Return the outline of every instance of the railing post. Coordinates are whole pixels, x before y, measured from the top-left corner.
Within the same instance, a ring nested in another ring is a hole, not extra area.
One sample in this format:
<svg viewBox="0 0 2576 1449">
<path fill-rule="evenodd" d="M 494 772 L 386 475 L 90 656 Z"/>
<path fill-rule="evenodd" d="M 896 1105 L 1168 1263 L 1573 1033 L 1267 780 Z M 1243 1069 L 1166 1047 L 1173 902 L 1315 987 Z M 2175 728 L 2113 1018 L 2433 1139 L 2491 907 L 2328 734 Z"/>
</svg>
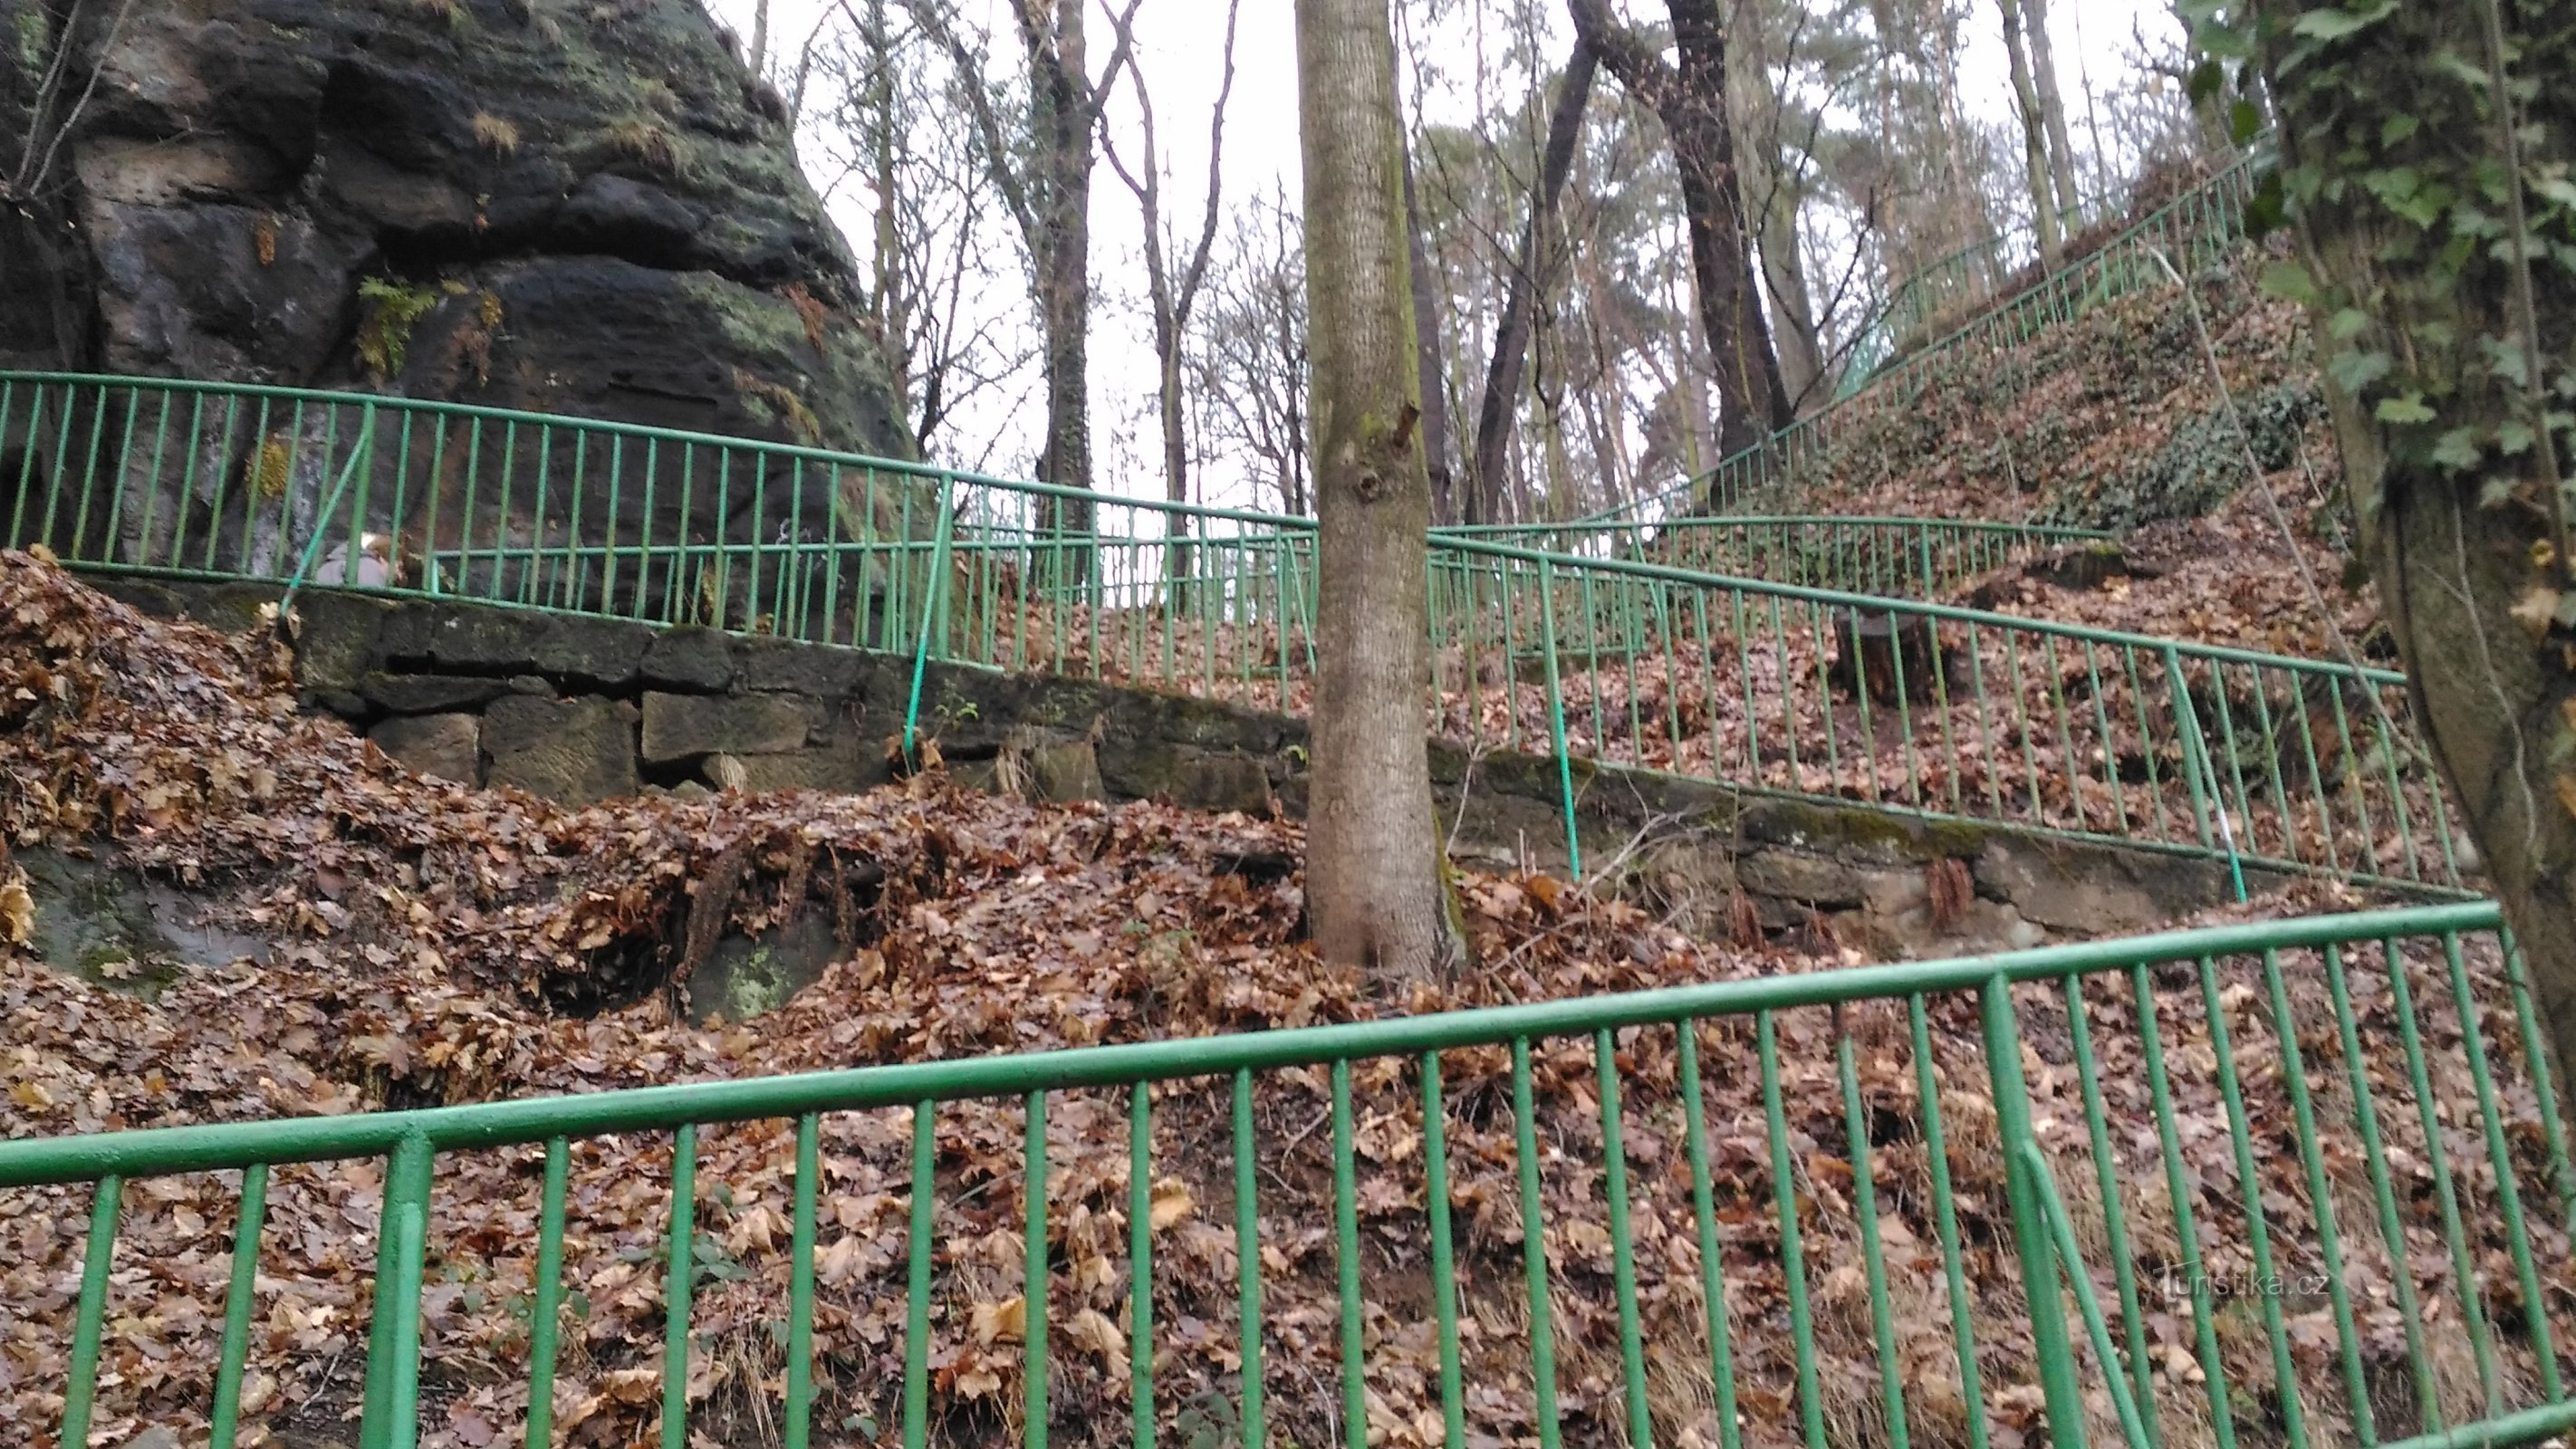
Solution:
<svg viewBox="0 0 2576 1449">
<path fill-rule="evenodd" d="M 401 1140 L 388 1162 L 377 1252 L 374 1310 L 369 1334 L 360 1449 L 411 1449 L 417 1437 L 417 1394 L 420 1352 L 420 1299 L 428 1205 L 432 1178 L 432 1149 L 426 1136 L 412 1135 Z"/>
<path fill-rule="evenodd" d="M 1553 742 L 1557 759 L 1570 871 L 1575 883 L 1580 883 L 1582 875 L 1581 852 L 1575 812 L 1575 800 L 1570 757 L 1568 750 L 1558 652 L 1558 636 L 1553 598 L 1553 564 L 1542 557 L 1539 574 L 1542 607 L 1544 656 Z"/>
<path fill-rule="evenodd" d="M 2047 1417 L 2049 1442 L 2057 1449 L 2084 1449 L 2083 1404 L 2059 1283 L 2057 1251 L 2053 1245 L 2041 1185 L 2033 1180 L 2031 1160 L 2045 1161 L 2044 1155 L 2024 1153 L 2025 1147 L 2036 1148 L 2009 978 L 1998 972 L 1981 989 L 1982 1020 L 1999 1137 L 2006 1167 L 2008 1195 Z"/>
<path fill-rule="evenodd" d="M 953 474 L 942 474 L 941 485 L 929 577 L 925 581 L 922 623 L 915 656 L 903 737 L 903 752 L 907 762 L 912 758 L 916 744 L 919 711 L 933 632 L 943 603 L 952 541 L 952 509 L 955 481 Z"/>
</svg>

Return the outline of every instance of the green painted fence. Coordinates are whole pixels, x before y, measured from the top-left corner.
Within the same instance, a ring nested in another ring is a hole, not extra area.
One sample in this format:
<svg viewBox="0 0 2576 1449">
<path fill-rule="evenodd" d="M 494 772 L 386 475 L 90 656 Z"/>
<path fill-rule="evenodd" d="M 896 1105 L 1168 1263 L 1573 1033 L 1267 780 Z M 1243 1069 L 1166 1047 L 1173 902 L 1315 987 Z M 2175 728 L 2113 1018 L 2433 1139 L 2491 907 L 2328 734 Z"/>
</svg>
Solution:
<svg viewBox="0 0 2576 1449">
<path fill-rule="evenodd" d="M 1374 1443 L 1372 1404 L 1418 1404 L 1424 1443 L 1808 1444 L 2521 1445 L 2575 1430 L 2576 1174 L 2524 975 L 2490 904 L 2247 925 L 1958 961 L 1823 971 L 1350 1025 L 390 1112 L 0 1142 L 0 1191 L 19 1220 L 54 1221 L 67 1292 L 10 1329 L 64 1350 L 59 1443 L 82 1444 L 102 1414 L 130 1412 L 101 1363 L 106 1324 L 152 1307 L 157 1275 L 117 1259 L 142 1178 L 213 1173 L 238 1203 L 220 1345 L 201 1404 L 214 1449 L 234 1449 L 245 1372 L 278 1369 L 278 1339 L 254 1332 L 275 1279 L 315 1245 L 262 1239 L 271 1183 L 327 1180 L 345 1162 L 383 1185 L 374 1233 L 331 1248 L 373 1284 L 358 1443 L 405 1449 L 420 1438 L 425 1366 L 441 1362 L 423 1291 L 463 1266 L 533 1305 L 520 1373 L 536 1406 L 513 1438 L 548 1445 L 568 1297 L 567 1185 L 585 1137 L 667 1133 L 659 1443 L 685 1449 L 700 1203 L 775 1210 L 791 1226 L 753 1281 L 782 1285 L 760 1416 L 789 1447 L 848 1440 L 824 1427 L 879 1416 L 889 1442 L 1172 1443 L 1185 1405 L 1159 1369 L 1174 1332 L 1225 1335 L 1242 1368 L 1223 1391 L 1232 1444 Z M 1015 1433 L 933 1378 L 933 1349 L 966 1337 L 951 1256 L 958 1162 L 957 1102 L 1017 1104 L 1019 1171 L 969 1190 L 1017 1200 L 1026 1274 Z M 1070 1263 L 1070 1218 L 1123 1208 L 1124 1251 L 1100 1283 L 1124 1299 L 1125 1381 L 1051 1347 L 1050 1316 L 1093 1299 Z M 1169 1171 L 1225 1214 L 1240 1272 L 1222 1303 L 1157 1279 L 1156 1179 Z M 817 1352 L 817 1308 L 875 1288 L 817 1286 L 816 1260 L 855 1231 L 877 1249 L 906 1306 L 899 1341 Z M 904 1202 L 902 1234 L 817 1211 L 848 1121 L 872 1115 Z M 525 1187 L 469 1240 L 443 1241 L 440 1167 L 472 1153 L 521 1162 Z M 794 1175 L 742 1165 L 732 1185 L 700 1174 L 701 1151 L 728 1123 L 791 1122 Z M 1434 1354 L 1399 1359 L 1378 1326 L 1410 1290 L 1381 1276 L 1391 1242 L 1420 1251 Z M 1046 1123 L 1079 1110 L 1128 1134 L 1097 1163 Z M 1123 1416 L 1066 1420 L 1050 1407 L 1080 1376 L 1086 1401 L 1124 1403 Z M 1067 1202 L 1079 1174 L 1113 1197 Z M 205 1227 L 202 1257 L 220 1263 L 226 1239 Z M 1325 1161 L 1295 1147 L 1328 1128 Z"/>
<path fill-rule="evenodd" d="M 917 681 L 930 659 L 1108 680 L 1299 712 L 1311 683 L 1316 572 L 1312 521 L 1116 497 L 775 444 L 393 398 L 200 383 L 0 374 L 0 544 L 44 544 L 88 568 L 367 587 L 766 633 L 911 655 Z M 1930 521 L 1789 518 L 1571 531 L 1586 554 L 1551 554 L 1454 532 L 1429 540 L 1434 727 L 1473 746 L 1550 750 L 1560 758 L 1574 856 L 1576 759 L 1656 769 L 1747 788 L 2155 846 L 2299 872 L 2457 888 L 2467 876 L 2446 801 L 2407 729 L 2399 675 L 1602 555 L 1709 557 L 1777 573 L 1882 579 L 1893 594 L 1939 591 L 1982 562 L 2082 534 Z"/>
</svg>

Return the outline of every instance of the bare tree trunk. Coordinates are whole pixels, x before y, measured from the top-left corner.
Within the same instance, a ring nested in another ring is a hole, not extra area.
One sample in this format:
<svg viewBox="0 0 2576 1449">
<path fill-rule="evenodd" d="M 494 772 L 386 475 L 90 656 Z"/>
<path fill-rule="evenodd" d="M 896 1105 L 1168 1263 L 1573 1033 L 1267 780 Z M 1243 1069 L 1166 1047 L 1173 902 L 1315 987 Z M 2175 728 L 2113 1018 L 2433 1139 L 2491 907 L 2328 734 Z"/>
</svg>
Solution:
<svg viewBox="0 0 2576 1449">
<path fill-rule="evenodd" d="M 1824 364 L 1799 236 L 1799 189 L 1784 177 L 1781 165 L 1780 105 L 1770 74 L 1763 0 L 1733 0 L 1729 87 L 1744 194 L 1753 217 L 1765 297 L 1773 320 L 1781 382 L 1794 413 L 1819 401 Z"/>
<path fill-rule="evenodd" d="M 1429 523 L 1429 484 L 1421 449 L 1408 248 L 1403 203 L 1403 137 L 1395 106 L 1394 51 L 1387 0 L 1296 0 L 1318 505 L 1318 651 L 1305 890 L 1316 941 L 1328 962 L 1358 968 L 1382 988 L 1444 974 L 1462 949 L 1445 881 L 1424 740 L 1424 692 L 1428 681 L 1425 530 Z"/>
<path fill-rule="evenodd" d="M 1119 21 L 1120 44 L 1095 85 L 1088 71 L 1085 0 L 1026 0 L 1012 8 L 1025 59 L 1028 103 L 1025 137 L 1015 137 L 991 101 L 979 56 L 964 43 L 945 0 L 901 0 L 906 10 L 957 66 L 994 186 L 1017 224 L 1031 261 L 1033 301 L 1039 318 L 1046 383 L 1046 435 L 1037 469 L 1043 481 L 1070 489 L 1090 489 L 1092 473 L 1088 418 L 1089 204 L 1095 155 L 1093 140 L 1101 105 L 1127 53 L 1127 25 L 1141 0 L 1129 0 Z M 1044 508 L 1043 527 L 1083 538 L 1095 529 L 1095 505 L 1085 499 L 1052 501 Z M 1091 548 L 1084 542 L 1050 556 L 1069 584 L 1080 585 L 1091 573 Z"/>
<path fill-rule="evenodd" d="M 2338 43 L 2307 44 L 2301 65 L 2284 70 L 2296 15 L 2319 7 L 2272 0 L 2256 7 L 2277 47 L 2268 58 L 2286 169 L 2312 168 L 2327 184 L 2292 211 L 2310 271 L 2324 385 L 2382 606 L 2403 651 L 2417 716 L 2463 807 L 2495 893 L 2515 928 L 2557 1056 L 2556 1081 L 2576 1114 L 2576 742 L 2576 609 L 2562 459 L 2571 431 L 2547 406 L 2576 350 L 2576 289 L 2533 283 L 2560 265 L 2544 248 L 2565 210 L 2544 196 L 2488 178 L 2561 176 L 2576 159 L 2576 92 L 2543 80 L 2576 69 L 2576 37 L 2561 6 L 2493 4 L 2401 5 Z M 2451 254 L 2425 245 L 2426 223 L 2403 215 L 2362 179 L 2403 170 L 2419 180 L 2407 195 L 2469 197 L 2437 227 L 2502 226 L 2502 237 Z M 2508 127 L 2497 116 L 2509 82 L 2537 81 Z M 2490 74 L 2490 89 L 2462 86 L 2455 68 L 2462 58 Z M 2401 113 L 2415 125 L 2382 128 Z"/>
<path fill-rule="evenodd" d="M 1658 112 L 1675 157 L 1691 240 L 1699 300 L 1720 399 L 1719 439 L 1722 454 L 1740 453 L 1794 420 L 1760 301 L 1727 104 L 1726 41 L 1720 0 L 1667 0 L 1679 65 L 1666 65 L 1657 49 L 1613 18 L 1604 0 L 1568 0 L 1575 29 L 1630 92 Z"/>
<path fill-rule="evenodd" d="M 2035 89 L 2018 0 L 1998 0 L 2014 90 L 2023 131 L 2027 185 L 2032 199 L 2035 235 L 2044 265 L 2052 271 L 2062 263 L 2061 236 L 2048 163 L 2044 115 Z"/>
<path fill-rule="evenodd" d="M 2052 178 L 2060 214 L 2061 229 L 2070 237 L 2081 227 L 2081 202 L 2067 112 L 2057 71 L 2048 26 L 2048 0 L 2027 0 L 2028 42 L 2037 95 L 2049 145 Z"/>
<path fill-rule="evenodd" d="M 1410 277 L 1414 299 L 1414 330 L 1423 416 L 1422 427 L 1435 520 L 1445 525 L 1459 521 L 1454 475 L 1451 466 L 1451 433 L 1438 302 L 1445 292 L 1437 286 L 1423 232 L 1409 150 L 1403 180 Z"/>
<path fill-rule="evenodd" d="M 1105 123 L 1100 132 L 1102 150 L 1138 202 L 1158 361 L 1158 397 L 1168 501 L 1176 506 L 1190 502 L 1187 431 L 1182 386 L 1183 349 L 1198 296 L 1206 278 L 1221 214 L 1224 125 L 1235 77 L 1235 38 L 1241 0 L 1229 0 L 1221 87 L 1212 110 L 1208 177 L 1200 233 L 1191 256 L 1176 278 L 1170 266 L 1163 235 L 1158 143 L 1152 99 L 1133 50 L 1132 13 L 1109 12 L 1118 37 L 1118 52 L 1137 97 L 1144 154 L 1141 172 L 1126 166 Z M 1175 507 L 1166 513 L 1166 574 L 1175 607 L 1181 607 L 1181 592 L 1191 576 L 1190 515 Z"/>
<path fill-rule="evenodd" d="M 1469 496 L 1475 502 L 1469 522 L 1492 522 L 1499 509 L 1504 472 L 1528 360 L 1532 312 L 1540 288 L 1546 237 L 1552 232 L 1559 199 L 1576 150 L 1598 64 L 1597 52 L 1579 38 L 1559 85 L 1540 168 L 1492 347 L 1479 412 Z"/>
</svg>

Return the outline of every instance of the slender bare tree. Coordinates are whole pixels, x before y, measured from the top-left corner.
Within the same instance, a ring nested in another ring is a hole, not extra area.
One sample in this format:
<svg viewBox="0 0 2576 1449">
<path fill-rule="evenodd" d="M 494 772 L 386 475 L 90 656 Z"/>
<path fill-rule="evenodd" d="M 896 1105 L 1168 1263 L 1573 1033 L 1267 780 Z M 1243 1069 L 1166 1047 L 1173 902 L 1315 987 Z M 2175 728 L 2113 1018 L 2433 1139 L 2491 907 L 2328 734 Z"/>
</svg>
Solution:
<svg viewBox="0 0 2576 1449">
<path fill-rule="evenodd" d="M 1103 121 L 1100 137 L 1103 153 L 1138 203 L 1144 236 L 1143 248 L 1158 364 L 1158 406 L 1168 501 L 1177 504 L 1189 503 L 1189 444 L 1183 394 L 1185 346 L 1191 319 L 1207 275 L 1221 216 L 1225 122 L 1235 80 L 1235 41 L 1241 0 L 1228 0 L 1220 89 L 1211 111 L 1207 181 L 1199 234 L 1185 262 L 1175 273 L 1165 239 L 1161 197 L 1161 161 L 1153 102 L 1133 45 L 1134 3 L 1123 13 L 1103 7 L 1117 35 L 1117 49 L 1138 104 L 1143 165 L 1131 168 L 1119 154 L 1111 128 Z M 1191 577 L 1187 516 L 1176 510 L 1167 514 L 1166 575 L 1175 582 Z"/>
<path fill-rule="evenodd" d="M 1558 204 L 1580 137 L 1598 63 L 1597 53 L 1579 37 L 1557 89 L 1538 177 L 1531 194 L 1529 212 L 1507 283 L 1505 302 L 1496 330 L 1479 410 L 1466 520 L 1475 523 L 1494 522 L 1499 508 L 1520 395 L 1529 361 L 1532 312 L 1547 280 L 1540 275 Z"/>
<path fill-rule="evenodd" d="M 1086 490 L 1092 483 L 1088 366 L 1091 309 L 1089 210 L 1099 113 L 1125 57 L 1126 25 L 1119 26 L 1122 43 L 1094 81 L 1089 72 L 1085 0 L 1021 0 L 1010 7 L 1023 51 L 1025 107 L 1006 113 L 985 81 L 986 62 L 954 11 L 954 0 L 901 0 L 917 25 L 944 49 L 966 83 L 962 88 L 993 186 L 1020 232 L 1031 263 L 1030 275 L 1045 359 L 1048 428 L 1038 471 L 1044 482 Z M 1085 501 L 1056 509 L 1053 524 L 1080 534 L 1093 528 L 1094 511 Z M 1077 573 L 1088 570 L 1079 550 L 1066 555 Z M 1127 0 L 1124 19 L 1131 19 L 1141 0 Z"/>
</svg>

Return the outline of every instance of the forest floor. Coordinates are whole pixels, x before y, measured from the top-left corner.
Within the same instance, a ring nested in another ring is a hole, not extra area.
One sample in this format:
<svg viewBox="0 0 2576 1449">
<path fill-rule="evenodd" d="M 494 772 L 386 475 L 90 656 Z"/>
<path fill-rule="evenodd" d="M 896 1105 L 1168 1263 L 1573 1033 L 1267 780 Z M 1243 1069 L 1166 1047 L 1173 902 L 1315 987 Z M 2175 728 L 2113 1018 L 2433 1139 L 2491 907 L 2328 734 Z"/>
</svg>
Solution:
<svg viewBox="0 0 2576 1449">
<path fill-rule="evenodd" d="M 0 861 L 0 1130 L 13 1137 L 447 1103 L 1291 1026 L 1835 967 L 1858 959 L 1694 942 L 1632 904 L 1538 877 L 1460 877 L 1476 969 L 1390 1001 L 1322 964 L 1299 938 L 1301 834 L 1292 823 L 1137 805 L 1048 807 L 959 791 L 933 772 L 863 797 L 640 798 L 570 813 L 520 795 L 417 781 L 335 723 L 302 716 L 276 640 L 147 619 L 35 559 L 0 555 L 0 832 L 13 852 L 111 856 L 266 951 L 145 985 L 116 961 L 57 971 L 25 946 L 51 901 Z M 1806 1266 L 1822 1415 L 1839 1443 L 1886 1443 L 1893 1375 L 1915 1445 L 1964 1443 L 1975 1413 L 2003 1446 L 2029 1442 L 2040 1413 L 1974 999 L 1925 1002 L 1922 1062 L 1901 1000 L 1779 1013 L 1776 1130 L 1751 1020 L 1696 1027 L 1743 1442 L 1786 1445 L 1800 1435 L 1784 1194 Z M 2169 1279 L 2182 1257 L 2169 1181 L 2190 1185 L 2212 1276 L 2246 1277 L 2245 1193 L 2266 1204 L 2282 1275 L 2317 1271 L 2304 1178 L 2277 1053 L 2301 1039 L 2320 1117 L 2347 1121 L 2353 1082 L 2401 1082 L 2388 963 L 2349 963 L 2367 1061 L 2341 1054 L 2319 957 L 2284 956 L 2296 1032 L 2278 1029 L 2259 960 L 2021 991 L 2034 1112 L 2107 1302 L 2115 1260 Z M 2499 1174 L 2541 1180 L 2539 1107 L 2518 1064 L 2501 959 L 2472 940 L 2457 1001 L 2439 953 L 2405 952 L 2443 1114 L 2381 1104 L 2404 1211 L 2401 1253 L 2371 1229 L 2361 1159 L 2330 1161 L 2382 1433 L 2427 1420 L 2404 1372 L 2397 1264 L 2436 1306 L 2430 1338 L 2451 1420 L 2533 1382 L 2529 1349 L 2499 1340 L 2494 1374 L 2478 1374 L 2441 1234 L 2434 1165 L 2450 1163 L 2486 1321 L 2526 1314 L 2494 1201 Z M 382 1166 L 343 1161 L 274 1173 L 245 1392 L 247 1443 L 353 1442 Z M 430 1228 L 422 1442 L 437 1449 L 514 1441 L 522 1418 L 541 1153 L 533 1149 L 442 1157 Z M 558 1431 L 581 1446 L 645 1443 L 658 1419 L 669 1141 L 639 1134 L 573 1144 Z M 96 1445 L 166 1449 L 204 1431 L 238 1176 L 202 1173 L 131 1186 L 113 1273 Z M 938 1116 L 931 1408 L 936 1444 L 1016 1440 L 1023 1257 L 1018 1101 L 967 1101 Z M 790 1123 L 709 1127 L 700 1138 L 691 1443 L 774 1444 L 793 1160 Z M 1172 1443 L 1223 1447 L 1240 1378 L 1232 1175 L 1223 1084 L 1180 1080 L 1155 1089 L 1156 1405 Z M 899 1421 L 910 1113 L 892 1109 L 827 1117 L 818 1252 L 819 1444 L 885 1443 Z M 1128 1118 L 1123 1093 L 1058 1093 L 1048 1118 L 1056 1441 L 1125 1442 Z M 1340 1398 L 1326 1073 L 1267 1073 L 1256 1086 L 1268 1394 L 1281 1443 L 1332 1442 Z M 1453 1051 L 1444 1062 L 1471 1443 L 1536 1444 L 1508 1051 Z M 1672 1031 L 1616 1038 L 1652 1410 L 1663 1442 L 1712 1449 L 1720 1436 Z M 1437 1360 L 1424 1255 L 1421 1096 L 1412 1062 L 1353 1064 L 1371 1441 L 1439 1443 Z M 1532 1084 L 1567 1443 L 1623 1442 L 1597 1064 L 1586 1040 L 1535 1043 Z M 0 1436 L 41 1443 L 59 1418 L 88 1191 L 0 1191 Z M 804 917 L 831 921 L 836 960 L 817 985 L 751 1023 L 688 1024 L 673 999 L 716 936 L 774 931 Z M 2172 1445 L 2213 1442 L 2188 1311 L 2150 1295 L 2155 1397 Z M 2243 1443 L 2264 1443 L 2283 1402 L 2261 1324 L 2240 1304 L 2218 1324 Z M 2293 1301 L 2284 1341 L 2327 1441 L 2347 1430 L 2327 1303 Z M 2113 1254 L 2074 1051 L 2097 1057 L 2130 1252 Z M 2486 1159 L 2461 1039 L 2473 1024 L 2491 1046 L 2509 1162 Z M 2180 1128 L 2169 1178 L 2152 1132 L 2141 1006 L 2166 1043 Z M 1874 1340 L 1857 1189 L 1866 1153 L 1895 1332 Z M 2576 1315 L 2576 1264 L 2561 1226 L 2531 1222 L 2550 1317 Z M 2251 1140 L 2235 1143 L 2215 1068 L 2222 1029 L 2243 1072 Z M 2314 884 L 2210 920 L 2340 909 L 2355 898 Z M 1941 1178 L 1924 1143 L 1928 1081 L 1950 1135 Z M 1945 1209 L 1962 1245 L 1962 1298 L 1941 1288 Z M 1964 1310 L 1983 1388 L 1972 1397 L 1952 1346 Z"/>
</svg>

